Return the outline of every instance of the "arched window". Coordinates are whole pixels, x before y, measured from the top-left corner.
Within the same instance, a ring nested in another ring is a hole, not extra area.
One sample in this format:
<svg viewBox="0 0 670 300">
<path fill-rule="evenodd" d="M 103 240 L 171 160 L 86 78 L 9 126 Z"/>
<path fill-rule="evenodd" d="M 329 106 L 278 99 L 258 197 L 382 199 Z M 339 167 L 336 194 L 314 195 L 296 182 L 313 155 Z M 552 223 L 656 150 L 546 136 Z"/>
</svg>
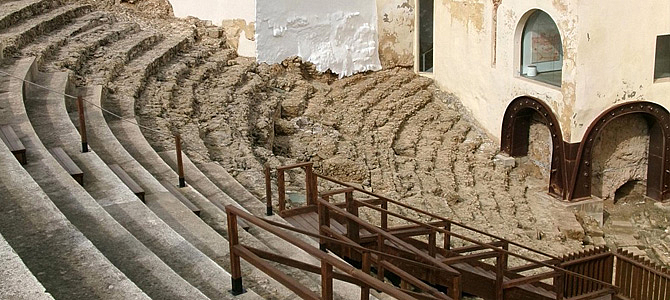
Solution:
<svg viewBox="0 0 670 300">
<path fill-rule="evenodd" d="M 563 54 L 561 36 L 555 23 L 549 15 L 539 10 L 532 13 L 526 22 L 523 31 L 521 53 L 521 75 L 526 77 L 557 86 L 561 85 Z"/>
</svg>

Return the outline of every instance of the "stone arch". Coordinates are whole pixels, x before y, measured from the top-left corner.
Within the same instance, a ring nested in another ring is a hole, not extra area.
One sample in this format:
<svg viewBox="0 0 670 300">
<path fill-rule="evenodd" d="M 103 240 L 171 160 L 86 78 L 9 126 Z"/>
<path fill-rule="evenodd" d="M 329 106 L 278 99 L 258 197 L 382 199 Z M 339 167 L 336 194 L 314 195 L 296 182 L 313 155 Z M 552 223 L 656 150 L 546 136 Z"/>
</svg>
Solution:
<svg viewBox="0 0 670 300">
<path fill-rule="evenodd" d="M 597 136 L 611 121 L 620 117 L 632 114 L 642 114 L 649 119 L 649 146 L 647 178 L 647 196 L 657 200 L 667 199 L 670 194 L 669 186 L 670 182 L 670 115 L 664 107 L 654 103 L 643 101 L 634 101 L 617 105 L 605 111 L 593 121 L 587 130 L 577 152 L 578 163 L 571 175 L 567 200 L 576 200 L 591 197 L 592 155 L 594 144 Z"/>
<path fill-rule="evenodd" d="M 566 181 L 565 155 L 564 144 L 559 123 L 555 115 L 549 106 L 541 100 L 529 97 L 521 97 L 513 100 L 507 108 L 503 119 L 501 141 L 501 151 L 513 157 L 525 156 L 528 154 L 529 138 L 529 131 L 533 114 L 537 113 L 545 122 L 551 134 L 552 148 L 552 152 L 549 183 L 549 193 L 556 196 L 563 198 L 565 193 Z"/>
</svg>

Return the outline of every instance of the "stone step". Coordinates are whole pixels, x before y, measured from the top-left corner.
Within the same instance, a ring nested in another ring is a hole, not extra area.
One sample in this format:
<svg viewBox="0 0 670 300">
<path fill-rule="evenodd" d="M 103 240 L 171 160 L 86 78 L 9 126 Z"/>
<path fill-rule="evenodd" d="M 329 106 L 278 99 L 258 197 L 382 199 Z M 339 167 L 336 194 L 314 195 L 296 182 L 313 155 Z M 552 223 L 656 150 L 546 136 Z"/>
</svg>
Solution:
<svg viewBox="0 0 670 300">
<path fill-rule="evenodd" d="M 37 182 L 31 177 L 31 173 L 41 178 L 53 178 L 41 181 L 42 185 L 54 190 L 60 179 L 73 181 L 68 174 L 64 172 L 36 137 L 23 108 L 23 83 L 15 78 L 3 83 L 0 88 L 7 91 L 6 97 L 0 98 L 0 106 L 8 108 L 0 111 L 2 123 L 11 125 L 27 149 L 29 163 L 23 169 L 3 144 L 0 146 L 0 195 L 0 232 L 50 294 L 57 298 L 74 299 L 106 298 L 111 299 L 149 299 L 146 295 L 118 269 L 99 251 L 101 242 L 109 241 L 108 248 L 115 252 L 116 246 L 126 244 L 118 240 L 123 234 L 109 227 L 103 232 L 96 232 L 101 219 L 106 218 L 101 215 L 93 216 L 79 210 L 89 205 L 77 198 L 66 199 L 58 197 L 53 193 L 47 195 Z M 21 60 L 10 66 L 3 69 L 22 78 L 30 78 L 29 74 L 34 65 L 34 58 Z M 118 257 L 120 261 L 128 260 L 128 264 L 138 263 L 132 256 Z M 64 213 L 73 218 L 66 218 Z M 95 246 L 90 241 L 97 242 Z"/>
<path fill-rule="evenodd" d="M 21 21 L 36 15 L 38 15 L 60 5 L 60 1 L 46 0 L 21 0 L 19 1 L 4 2 L 0 7 L 0 30 L 7 28 Z"/>
<path fill-rule="evenodd" d="M 138 24 L 124 22 L 120 23 L 115 22 L 99 27 L 84 34 L 71 38 L 66 46 L 48 62 L 44 62 L 43 66 L 46 70 L 55 71 L 62 71 L 63 67 L 76 72 L 80 72 L 85 65 L 86 61 L 90 59 L 94 54 L 99 49 L 117 41 L 127 38 L 131 34 L 136 33 L 141 30 Z"/>
<path fill-rule="evenodd" d="M 0 233 L 0 261 L 2 261 L 2 265 L 0 265 L 0 278 L 4 278 L 0 285 L 0 298 L 5 299 L 54 299 L 51 296 L 23 262 L 15 251 L 11 247 Z M 3 148 L 1 151 L 6 151 Z"/>
<path fill-rule="evenodd" d="M 44 65 L 44 61 L 50 60 L 61 48 L 66 46 L 72 39 L 85 34 L 89 31 L 111 21 L 107 16 L 107 14 L 102 12 L 92 12 L 76 19 L 70 23 L 46 35 L 40 36 L 27 45 L 20 51 L 22 57 L 34 56 L 38 57 L 37 61 L 39 66 Z"/>
<path fill-rule="evenodd" d="M 91 5 L 68 5 L 51 10 L 46 13 L 34 17 L 15 24 L 14 26 L 0 31 L 0 40 L 4 46 L 3 57 L 7 57 L 16 53 L 19 49 L 33 41 L 36 37 L 52 31 L 91 11 Z"/>
<path fill-rule="evenodd" d="M 201 298 L 205 296 L 194 288 L 175 273 L 162 261 L 115 220 L 60 166 L 43 145 L 36 134 L 24 108 L 24 97 L 20 95 L 9 100 L 9 104 L 14 112 L 13 124 L 16 124 L 17 133 L 26 146 L 29 159 L 34 163 L 29 163 L 25 168 L 44 191 L 75 226 L 77 226 L 111 262 L 153 298 L 170 295 L 182 295 L 186 297 Z M 28 61 L 31 71 L 26 79 L 31 80 L 37 76 L 36 66 L 33 59 Z"/>
<path fill-rule="evenodd" d="M 28 89 L 27 109 L 36 131 L 47 148 L 62 147 L 81 169 L 87 174 L 84 187 L 93 198 L 104 207 L 107 212 L 185 280 L 211 298 L 224 298 L 229 296 L 229 274 L 222 268 L 192 245 L 159 218 L 133 194 L 94 152 L 82 153 L 78 133 L 68 116 L 62 96 L 52 94 L 44 95 L 41 90 Z M 201 227 L 208 228 L 205 224 L 195 216 L 180 201 L 163 202 L 165 194 L 154 198 L 150 194 L 147 200 L 153 203 L 160 202 L 157 207 L 172 212 L 171 218 L 183 221 L 178 226 L 196 226 L 188 222 L 189 217 L 202 224 Z M 53 74 L 40 74 L 36 79 L 41 85 L 53 87 L 60 86 L 53 83 L 67 82 L 66 72 Z"/>
</svg>

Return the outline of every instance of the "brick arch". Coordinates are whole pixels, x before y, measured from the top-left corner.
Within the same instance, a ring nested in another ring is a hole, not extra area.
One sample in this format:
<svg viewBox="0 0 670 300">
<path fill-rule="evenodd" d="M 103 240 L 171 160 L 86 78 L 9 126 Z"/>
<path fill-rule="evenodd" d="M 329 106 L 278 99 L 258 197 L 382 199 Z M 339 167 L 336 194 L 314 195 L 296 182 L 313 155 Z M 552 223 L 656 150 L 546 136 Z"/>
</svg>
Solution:
<svg viewBox="0 0 670 300">
<path fill-rule="evenodd" d="M 525 156 L 528 154 L 529 138 L 529 131 L 532 117 L 535 112 L 544 119 L 546 126 L 550 129 L 552 144 L 552 150 L 551 165 L 549 187 L 549 193 L 558 197 L 565 198 L 567 182 L 565 159 L 565 146 L 563 141 L 562 132 L 558 121 L 555 115 L 549 106 L 541 100 L 530 97 L 521 97 L 515 99 L 511 102 L 506 110 L 503 120 L 502 126 L 501 151 L 513 157 Z"/>
<path fill-rule="evenodd" d="M 620 104 L 609 109 L 604 112 L 594 120 L 587 130 L 577 152 L 578 164 L 576 164 L 570 178 L 567 199 L 571 201 L 591 197 L 592 153 L 596 138 L 611 121 L 622 116 L 633 114 L 641 114 L 647 117 L 650 123 L 649 135 L 650 139 L 647 178 L 647 196 L 657 200 L 667 199 L 670 195 L 670 141 L 670 113 L 663 107 L 654 103 L 643 101 L 636 101 Z"/>
</svg>

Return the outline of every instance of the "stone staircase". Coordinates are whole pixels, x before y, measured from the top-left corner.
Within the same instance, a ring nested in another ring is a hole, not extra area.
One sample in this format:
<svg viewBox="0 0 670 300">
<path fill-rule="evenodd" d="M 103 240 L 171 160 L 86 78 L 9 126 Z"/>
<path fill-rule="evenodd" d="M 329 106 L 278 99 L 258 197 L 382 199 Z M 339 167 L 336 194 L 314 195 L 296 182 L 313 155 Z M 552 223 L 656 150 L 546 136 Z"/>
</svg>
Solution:
<svg viewBox="0 0 670 300">
<path fill-rule="evenodd" d="M 188 186 L 177 190 L 202 210 L 201 218 L 194 214 L 161 184 L 177 184 L 177 174 L 170 165 L 174 165 L 174 152 L 156 153 L 135 123 L 135 97 L 140 94 L 150 76 L 179 59 L 177 55 L 193 46 L 197 34 L 191 29 L 180 29 L 171 34 L 129 20 L 127 16 L 96 10 L 90 5 L 69 5 L 57 0 L 0 1 L 0 42 L 4 46 L 1 70 L 18 77 L 0 76 L 0 125 L 11 125 L 28 151 L 28 164 L 22 167 L 4 145 L 0 145 L 0 193 L 9 196 L 0 198 L 0 234 L 7 245 L 0 243 L 0 250 L 17 263 L 1 267 L 18 280 L 25 277 L 28 283 L 19 293 L 13 280 L 0 282 L 0 296 L 9 295 L 27 298 L 72 298 L 139 299 L 145 298 L 216 299 L 293 299 L 297 297 L 290 290 L 249 264 L 243 266 L 249 292 L 238 296 L 230 295 L 229 255 L 224 205 L 233 204 L 261 217 L 265 212 L 264 204 L 251 194 L 221 167 L 200 164 L 204 173 L 186 157 Z M 258 248 L 309 257 L 289 244 L 252 229 L 248 232 L 242 231 L 241 240 Z M 87 127 L 91 151 L 82 154 L 73 100 L 62 94 L 83 95 L 86 100 Z M 62 168 L 48 150 L 59 146 L 84 173 L 84 185 L 80 185 Z M 146 192 L 146 204 L 142 203 L 109 168 L 110 164 L 119 164 Z M 285 268 L 287 273 L 313 289 L 319 289 L 319 276 Z M 339 282 L 338 300 L 359 296 L 345 283 Z M 123 117 L 118 119 L 97 107 L 109 110 Z M 21 81 L 36 82 L 40 87 Z"/>
</svg>

